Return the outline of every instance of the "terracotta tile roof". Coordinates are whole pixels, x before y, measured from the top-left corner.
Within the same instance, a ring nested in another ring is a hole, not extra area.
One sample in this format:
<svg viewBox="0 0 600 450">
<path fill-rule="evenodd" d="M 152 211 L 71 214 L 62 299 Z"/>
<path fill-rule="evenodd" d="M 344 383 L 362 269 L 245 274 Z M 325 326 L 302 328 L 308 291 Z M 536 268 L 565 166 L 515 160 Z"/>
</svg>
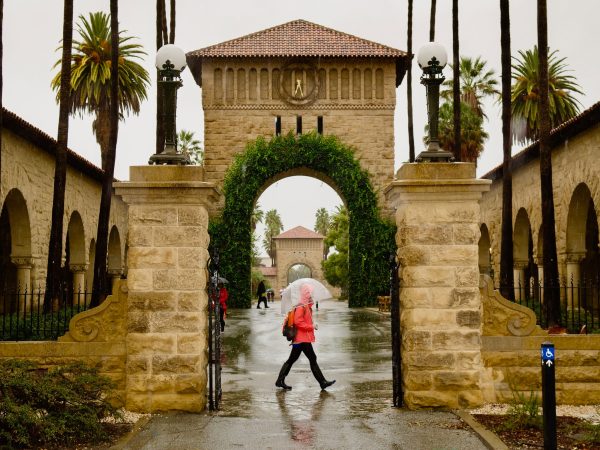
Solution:
<svg viewBox="0 0 600 450">
<path fill-rule="evenodd" d="M 2 120 L 3 127 L 7 129 L 45 151 L 54 157 L 56 153 L 56 140 L 41 130 L 5 108 L 2 108 L 3 114 Z M 72 150 L 67 148 L 67 164 L 101 183 L 103 179 L 103 171 L 99 168 Z"/>
<path fill-rule="evenodd" d="M 555 150 L 566 140 L 600 123 L 600 102 L 597 102 L 589 108 L 573 118 L 568 120 L 551 130 L 550 137 L 550 142 L 551 151 Z M 513 172 L 529 162 L 539 159 L 539 140 L 533 143 L 516 154 L 511 159 L 511 168 Z M 501 164 L 480 177 L 494 181 L 503 178 L 503 165 Z"/>
<path fill-rule="evenodd" d="M 273 239 L 324 239 L 324 237 L 320 234 L 301 226 L 296 227 L 282 233 Z"/>
<path fill-rule="evenodd" d="M 189 52 L 187 56 L 214 57 L 343 57 L 385 57 L 402 58 L 406 56 L 406 52 L 313 23 L 303 20 L 296 20 L 201 49 Z"/>
<path fill-rule="evenodd" d="M 397 72 L 397 86 L 401 82 L 408 58 L 407 53 L 397 49 L 300 19 L 289 22 L 224 42 L 193 51 L 187 52 L 187 62 L 197 82 L 201 87 L 202 58 L 261 57 L 349 57 L 353 58 L 368 57 L 392 58 L 396 60 Z"/>
</svg>

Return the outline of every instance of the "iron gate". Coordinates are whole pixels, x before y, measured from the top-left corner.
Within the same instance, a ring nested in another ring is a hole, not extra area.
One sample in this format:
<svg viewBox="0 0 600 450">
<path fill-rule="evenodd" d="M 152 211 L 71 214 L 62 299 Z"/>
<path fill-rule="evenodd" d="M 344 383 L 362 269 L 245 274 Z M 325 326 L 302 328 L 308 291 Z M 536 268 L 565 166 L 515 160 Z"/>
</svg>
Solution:
<svg viewBox="0 0 600 450">
<path fill-rule="evenodd" d="M 219 257 L 216 251 L 211 255 L 208 266 L 210 279 L 209 284 L 208 316 L 209 320 L 208 338 L 209 344 L 208 360 L 209 364 L 208 373 L 208 379 L 209 383 L 208 396 L 209 410 L 214 411 L 219 409 L 222 394 L 221 381 L 221 333 L 220 320 L 219 285 Z"/>
<path fill-rule="evenodd" d="M 403 403 L 401 364 L 401 340 L 400 317 L 400 291 L 398 271 L 400 266 L 397 256 L 394 252 L 390 257 L 390 303 L 391 325 L 392 347 L 392 361 L 393 383 L 393 405 L 396 407 L 401 407 Z"/>
</svg>

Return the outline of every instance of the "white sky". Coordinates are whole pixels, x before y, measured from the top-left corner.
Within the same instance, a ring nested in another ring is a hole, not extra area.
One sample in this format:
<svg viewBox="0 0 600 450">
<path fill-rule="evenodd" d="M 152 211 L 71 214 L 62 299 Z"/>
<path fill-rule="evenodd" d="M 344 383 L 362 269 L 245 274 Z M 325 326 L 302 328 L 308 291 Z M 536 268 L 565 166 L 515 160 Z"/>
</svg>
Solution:
<svg viewBox="0 0 600 450">
<path fill-rule="evenodd" d="M 406 50 L 406 0 L 305 0 L 301 2 L 264 0 L 235 0 L 216 2 L 200 2 L 196 0 L 177 0 L 176 44 L 187 52 L 300 18 L 400 49 Z M 56 50 L 62 35 L 62 0 L 8 0 L 4 5 L 3 104 L 7 108 L 50 135 L 56 137 L 58 118 L 58 107 L 49 86 L 53 73 L 50 69 L 61 54 Z M 600 46 L 600 29 L 597 24 L 600 8 L 599 0 L 548 0 L 549 42 L 551 49 L 559 49 L 559 56 L 565 57 L 585 95 L 581 100 L 584 110 L 600 99 L 600 63 L 596 60 Z M 120 28 L 137 37 L 148 53 L 145 65 L 152 77 L 153 86 L 139 116 L 132 116 L 120 123 L 115 177 L 127 180 L 130 165 L 145 165 L 154 150 L 155 91 L 154 87 L 155 19 L 155 0 L 128 0 L 120 2 Z M 286 229 L 301 225 L 313 229 L 316 209 L 324 207 L 331 211 L 341 202 L 332 189 L 317 180 L 295 177 L 281 181 L 264 192 L 259 201 L 263 211 L 274 208 L 279 211 Z M 482 56 L 500 77 L 500 56 L 499 0 L 460 0 L 460 51 L 463 56 Z M 511 45 L 513 56 L 518 50 L 531 48 L 537 41 L 536 0 L 511 1 Z M 178 94 L 178 128 L 193 131 L 203 141 L 203 119 L 200 90 L 187 69 L 182 75 L 184 83 Z M 485 106 L 489 121 L 484 124 L 490 136 L 478 166 L 478 175 L 484 174 L 502 161 L 500 108 L 489 100 Z M 91 130 L 91 118 L 71 118 L 68 146 L 98 166 L 100 154 Z M 404 82 L 397 90 L 395 168 L 408 159 L 406 115 L 406 87 Z M 416 153 L 420 151 L 426 117 L 425 90 L 418 82 L 420 71 L 415 61 L 413 68 L 413 98 Z M 413 52 L 428 40 L 430 0 L 414 0 L 413 35 Z M 451 61 L 451 0 L 440 0 L 438 4 L 436 39 L 446 46 Z M 75 16 L 109 8 L 109 0 L 75 1 Z M 451 70 L 446 68 L 446 77 L 451 77 Z"/>
</svg>

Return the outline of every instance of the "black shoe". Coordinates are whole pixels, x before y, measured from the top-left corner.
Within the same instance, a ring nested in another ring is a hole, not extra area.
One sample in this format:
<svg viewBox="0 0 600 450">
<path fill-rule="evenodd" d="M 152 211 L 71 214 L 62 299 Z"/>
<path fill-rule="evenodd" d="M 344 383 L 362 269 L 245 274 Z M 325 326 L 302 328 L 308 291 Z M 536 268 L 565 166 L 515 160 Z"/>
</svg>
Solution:
<svg viewBox="0 0 600 450">
<path fill-rule="evenodd" d="M 267 309 L 271 308 L 269 306 L 265 306 L 266 310 Z"/>
<path fill-rule="evenodd" d="M 277 380 L 275 384 L 277 388 L 278 387 L 282 388 L 285 390 L 292 390 L 292 387 L 286 384 L 284 380 Z"/>
<path fill-rule="evenodd" d="M 337 381 L 335 380 L 331 380 L 333 381 L 326 381 L 320 384 L 321 389 L 324 390 L 328 387 L 332 385 Z"/>
</svg>

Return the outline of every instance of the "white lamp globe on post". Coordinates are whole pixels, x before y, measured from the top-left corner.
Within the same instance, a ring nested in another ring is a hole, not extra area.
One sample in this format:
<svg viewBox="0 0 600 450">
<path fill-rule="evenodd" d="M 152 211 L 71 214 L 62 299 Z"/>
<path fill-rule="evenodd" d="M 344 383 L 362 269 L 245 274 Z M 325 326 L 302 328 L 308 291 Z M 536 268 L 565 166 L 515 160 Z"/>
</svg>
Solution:
<svg viewBox="0 0 600 450">
<path fill-rule="evenodd" d="M 421 79 L 421 83 L 426 85 L 429 134 L 428 139 L 427 148 L 417 156 L 416 162 L 446 162 L 453 161 L 454 158 L 452 153 L 441 149 L 439 142 L 438 128 L 439 116 L 439 94 L 440 86 L 445 79 L 443 75 L 443 69 L 447 63 L 447 52 L 441 44 L 434 42 L 429 42 L 420 48 L 417 55 L 417 61 L 423 72 Z"/>
<path fill-rule="evenodd" d="M 156 55 L 155 65 L 159 72 L 158 77 L 158 82 L 162 89 L 162 96 L 156 100 L 163 102 L 163 111 L 162 118 L 165 137 L 164 148 L 162 152 L 152 155 L 148 164 L 189 164 L 189 158 L 177 151 L 176 111 L 177 101 L 177 89 L 183 85 L 181 80 L 180 73 L 186 68 L 186 57 L 184 51 L 180 48 L 172 44 L 168 44 L 161 47 L 158 51 Z"/>
</svg>

